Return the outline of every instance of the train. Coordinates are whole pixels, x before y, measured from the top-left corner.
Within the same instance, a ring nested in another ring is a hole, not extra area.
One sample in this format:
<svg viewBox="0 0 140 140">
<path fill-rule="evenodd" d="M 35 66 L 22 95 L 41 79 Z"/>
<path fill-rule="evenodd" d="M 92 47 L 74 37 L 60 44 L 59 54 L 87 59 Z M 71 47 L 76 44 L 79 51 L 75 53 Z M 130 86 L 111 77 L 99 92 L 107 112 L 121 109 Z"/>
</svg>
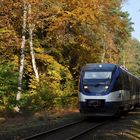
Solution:
<svg viewBox="0 0 140 140">
<path fill-rule="evenodd" d="M 81 114 L 88 116 L 111 116 L 120 117 L 123 112 L 127 112 L 134 109 L 139 105 L 140 105 L 140 79 L 129 72 L 128 71 L 127 69 L 122 66 L 116 65 L 117 64 L 103 63 L 91 63 L 84 66 L 83 66 L 80 73 L 79 84 L 79 109 Z"/>
</svg>

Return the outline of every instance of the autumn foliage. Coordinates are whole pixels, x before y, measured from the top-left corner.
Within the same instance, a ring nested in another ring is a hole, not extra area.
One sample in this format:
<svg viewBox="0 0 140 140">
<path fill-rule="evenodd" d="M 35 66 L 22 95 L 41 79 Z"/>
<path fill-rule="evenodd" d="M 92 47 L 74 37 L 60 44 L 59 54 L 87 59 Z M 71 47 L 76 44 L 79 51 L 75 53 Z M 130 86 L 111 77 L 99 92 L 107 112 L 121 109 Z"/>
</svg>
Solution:
<svg viewBox="0 0 140 140">
<path fill-rule="evenodd" d="M 124 64 L 124 59 L 126 59 L 128 55 L 124 58 L 123 56 L 123 52 L 130 53 L 133 47 L 138 48 L 133 51 L 140 51 L 137 46 L 140 46 L 139 42 L 130 40 L 132 28 L 128 13 L 121 11 L 122 1 L 120 0 L 46 0 L 30 0 L 26 1 L 18 0 L 5 0 L 0 2 L 0 56 L 0 110 L 11 110 L 17 104 L 24 110 L 28 109 L 34 111 L 46 108 L 73 107 L 77 106 L 77 83 L 80 67 L 87 63 L 93 63 L 100 62 L 109 63 Z M 23 79 L 23 88 L 22 99 L 17 103 L 15 99 L 17 90 L 18 73 L 19 65 L 22 29 L 23 13 L 23 3 L 32 5 L 32 14 L 27 16 L 26 42 L 25 53 L 25 63 Z M 32 67 L 29 44 L 29 25 L 34 26 L 33 33 L 33 45 L 35 53 L 35 56 L 40 78 L 40 82 L 37 84 Z M 132 69 L 132 65 L 129 65 L 130 70 L 138 74 L 138 70 Z M 132 48 L 127 44 L 128 40 L 132 44 Z M 132 56 L 135 62 L 137 57 L 140 59 L 136 54 L 136 56 Z M 134 64 L 138 66 L 140 64 Z"/>
</svg>

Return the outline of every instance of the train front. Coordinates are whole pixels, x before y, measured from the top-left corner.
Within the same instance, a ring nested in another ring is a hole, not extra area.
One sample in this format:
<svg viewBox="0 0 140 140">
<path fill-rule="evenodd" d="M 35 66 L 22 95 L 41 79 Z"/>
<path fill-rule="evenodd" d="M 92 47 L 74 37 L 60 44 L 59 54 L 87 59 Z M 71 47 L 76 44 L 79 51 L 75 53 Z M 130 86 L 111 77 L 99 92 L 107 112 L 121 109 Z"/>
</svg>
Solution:
<svg viewBox="0 0 140 140">
<path fill-rule="evenodd" d="M 117 93 L 112 91 L 113 89 L 114 84 L 113 79 L 117 78 L 116 75 L 117 66 L 113 64 L 89 64 L 85 66 L 82 69 L 80 77 L 79 88 L 79 95 L 80 107 L 80 111 L 81 113 L 86 115 L 87 116 L 113 116 L 117 111 L 120 104 L 121 103 L 119 97 L 118 99 L 119 94 Z"/>
</svg>

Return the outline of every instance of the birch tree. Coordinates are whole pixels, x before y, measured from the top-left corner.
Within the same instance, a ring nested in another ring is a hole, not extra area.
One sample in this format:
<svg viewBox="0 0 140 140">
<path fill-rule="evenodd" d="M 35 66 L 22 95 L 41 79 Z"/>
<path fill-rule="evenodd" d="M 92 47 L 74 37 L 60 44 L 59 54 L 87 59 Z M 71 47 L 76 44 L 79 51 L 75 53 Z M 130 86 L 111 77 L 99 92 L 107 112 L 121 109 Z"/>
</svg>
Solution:
<svg viewBox="0 0 140 140">
<path fill-rule="evenodd" d="M 37 66 L 36 67 L 35 54 L 33 48 L 33 33 L 34 25 L 30 23 L 32 22 L 30 20 L 29 25 L 29 33 L 30 41 L 29 39 L 30 43 L 29 42 L 30 46 L 30 53 L 32 61 L 32 64 L 35 75 L 37 82 L 39 82 L 39 76 Z M 29 19 L 31 19 L 31 4 L 29 4 L 28 7 Z"/>
<path fill-rule="evenodd" d="M 105 59 L 106 51 L 106 45 L 104 41 L 103 44 L 103 51 L 101 59 L 101 63 L 104 63 Z"/>
<path fill-rule="evenodd" d="M 22 38 L 21 49 L 20 64 L 19 72 L 18 85 L 18 90 L 16 98 L 17 101 L 20 100 L 22 91 L 22 85 L 23 77 L 24 65 L 25 51 L 25 44 L 26 40 L 25 36 L 26 32 L 26 27 L 27 13 L 27 6 L 25 2 L 24 1 L 23 14 L 23 22 L 22 29 L 23 27 L 22 32 Z"/>
<path fill-rule="evenodd" d="M 105 37 L 105 34 L 103 34 L 102 42 L 103 46 L 103 50 L 101 59 L 101 63 L 104 63 L 105 61 L 106 52 L 107 48 Z"/>
</svg>

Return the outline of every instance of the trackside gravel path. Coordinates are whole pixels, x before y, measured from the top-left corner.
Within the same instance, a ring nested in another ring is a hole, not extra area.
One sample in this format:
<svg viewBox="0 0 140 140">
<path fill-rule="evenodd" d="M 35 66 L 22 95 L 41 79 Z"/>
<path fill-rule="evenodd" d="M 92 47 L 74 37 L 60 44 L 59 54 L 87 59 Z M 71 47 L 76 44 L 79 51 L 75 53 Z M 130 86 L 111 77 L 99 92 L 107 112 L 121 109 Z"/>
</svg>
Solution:
<svg viewBox="0 0 140 140">
<path fill-rule="evenodd" d="M 126 116 L 124 116 L 117 120 L 112 118 L 108 118 L 112 121 L 107 125 L 105 125 L 101 127 L 95 131 L 89 133 L 87 137 L 87 135 L 81 139 L 80 137 L 80 140 L 104 140 L 140 140 L 140 108 L 135 109 L 137 110 L 131 112 Z M 71 113 L 68 115 L 58 118 L 56 118 L 53 120 L 42 119 L 37 121 L 33 121 L 31 120 L 27 122 L 24 122 L 20 124 L 8 127 L 4 127 L 4 124 L 1 124 L 0 133 L 0 140 L 20 140 L 25 137 L 31 136 L 31 135 L 45 131 L 63 125 L 67 123 L 72 123 L 70 122 L 76 121 L 82 118 L 79 113 L 80 112 L 74 112 L 76 113 Z M 101 119 L 105 119 L 103 118 L 98 118 L 98 120 Z"/>
<path fill-rule="evenodd" d="M 118 120 L 112 120 L 112 123 L 107 124 L 109 125 L 105 125 L 100 129 L 99 129 L 94 133 L 90 134 L 88 138 L 85 140 L 140 140 L 140 108 L 137 108 L 137 109 L 131 112 L 129 112 L 127 116 L 123 116 Z"/>
</svg>

